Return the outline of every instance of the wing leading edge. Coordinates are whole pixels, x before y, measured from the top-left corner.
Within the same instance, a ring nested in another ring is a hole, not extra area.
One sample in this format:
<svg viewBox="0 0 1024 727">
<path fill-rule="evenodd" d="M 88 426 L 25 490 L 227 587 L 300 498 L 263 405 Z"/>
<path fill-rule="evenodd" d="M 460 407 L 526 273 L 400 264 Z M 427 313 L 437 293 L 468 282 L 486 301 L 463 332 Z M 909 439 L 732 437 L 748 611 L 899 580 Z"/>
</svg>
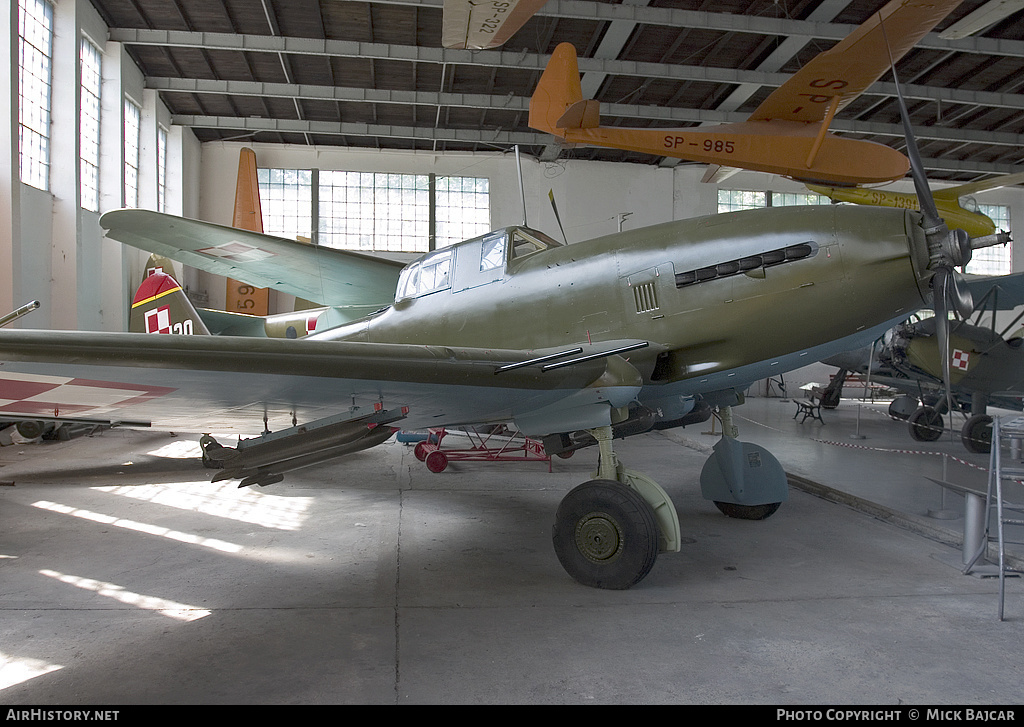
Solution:
<svg viewBox="0 0 1024 727">
<path fill-rule="evenodd" d="M 523 351 L 329 341 L 83 332 L 0 331 L 0 417 L 145 422 L 157 427 L 183 431 L 260 431 L 265 421 L 272 428 L 376 409 L 403 410 L 403 426 L 410 428 L 513 420 L 541 435 L 565 426 L 599 426 L 608 423 L 611 408 L 624 406 L 639 393 L 643 380 L 635 368 L 619 356 L 607 353 L 622 345 L 637 346 L 644 342 L 615 342 L 563 351 Z M 560 365 L 548 363 L 554 355 Z"/>
<path fill-rule="evenodd" d="M 127 209 L 108 212 L 99 219 L 109 238 L 160 255 L 205 271 L 235 279 L 260 287 L 268 287 L 328 306 L 384 306 L 392 303 L 402 263 L 352 252 L 310 245 L 282 238 L 146 210 Z"/>
</svg>

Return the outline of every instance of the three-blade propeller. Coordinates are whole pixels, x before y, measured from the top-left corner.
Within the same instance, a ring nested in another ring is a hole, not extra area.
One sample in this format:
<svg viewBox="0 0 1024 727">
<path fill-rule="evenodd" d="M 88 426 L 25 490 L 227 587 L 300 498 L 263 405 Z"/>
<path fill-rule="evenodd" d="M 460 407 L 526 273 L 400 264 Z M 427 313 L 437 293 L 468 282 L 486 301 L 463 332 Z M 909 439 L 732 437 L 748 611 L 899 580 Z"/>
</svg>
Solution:
<svg viewBox="0 0 1024 727">
<path fill-rule="evenodd" d="M 922 215 L 921 225 L 926 237 L 930 258 L 929 269 L 933 271 L 931 285 L 939 352 L 942 357 L 942 373 L 948 411 L 951 418 L 954 411 L 951 378 L 950 322 L 948 312 L 952 309 L 961 319 L 969 316 L 974 310 L 972 296 L 955 267 L 967 265 L 972 255 L 971 239 L 963 229 L 950 230 L 939 214 L 927 180 L 894 64 L 890 55 L 890 63 L 907 146 L 906 154 L 910 162 L 911 172 Z"/>
</svg>

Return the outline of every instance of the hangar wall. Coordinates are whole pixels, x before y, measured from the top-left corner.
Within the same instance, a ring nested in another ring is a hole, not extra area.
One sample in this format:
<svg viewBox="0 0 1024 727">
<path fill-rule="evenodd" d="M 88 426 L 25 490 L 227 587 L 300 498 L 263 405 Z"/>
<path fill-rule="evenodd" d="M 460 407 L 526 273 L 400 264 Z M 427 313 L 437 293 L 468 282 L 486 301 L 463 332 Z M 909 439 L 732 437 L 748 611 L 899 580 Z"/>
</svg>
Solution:
<svg viewBox="0 0 1024 727">
<path fill-rule="evenodd" d="M 197 215 L 198 205 L 190 202 L 187 190 L 198 178 L 199 146 L 190 130 L 172 126 L 170 114 L 154 92 L 144 88 L 144 78 L 121 44 L 107 41 L 108 29 L 88 0 L 71 0 L 54 4 L 53 23 L 49 189 L 43 190 L 20 182 L 18 104 L 18 3 L 9 3 L 0 23 L 4 25 L 0 50 L 9 61 L 6 72 L 0 74 L 0 120 L 4 140 L 0 169 L 0 308 L 4 313 L 36 298 L 42 303 L 41 308 L 12 325 L 23 327 L 93 330 L 122 330 L 126 327 L 130 285 L 129 272 L 136 254 L 104 238 L 98 223 L 99 213 L 81 207 L 79 111 L 80 105 L 80 39 L 85 36 L 100 49 L 102 61 L 100 133 L 100 212 L 124 206 L 123 100 L 127 97 L 141 108 L 138 206 L 156 209 L 156 142 L 158 125 L 168 130 L 167 177 L 167 211 Z"/>
</svg>

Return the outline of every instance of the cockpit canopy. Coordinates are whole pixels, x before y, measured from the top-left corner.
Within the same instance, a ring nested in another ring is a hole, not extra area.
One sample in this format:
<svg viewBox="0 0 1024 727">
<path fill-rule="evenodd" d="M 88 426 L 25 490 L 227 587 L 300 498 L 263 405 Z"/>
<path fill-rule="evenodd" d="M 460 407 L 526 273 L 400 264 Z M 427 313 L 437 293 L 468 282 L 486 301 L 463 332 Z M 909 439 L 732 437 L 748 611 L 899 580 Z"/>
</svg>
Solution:
<svg viewBox="0 0 1024 727">
<path fill-rule="evenodd" d="M 396 290 L 396 301 L 404 299 L 419 297 L 451 288 L 456 269 L 461 276 L 484 275 L 486 279 L 479 282 L 491 282 L 502 277 L 509 263 L 548 249 L 562 246 L 559 242 L 538 231 L 522 227 L 510 227 L 428 253 L 406 266 L 401 272 Z"/>
</svg>

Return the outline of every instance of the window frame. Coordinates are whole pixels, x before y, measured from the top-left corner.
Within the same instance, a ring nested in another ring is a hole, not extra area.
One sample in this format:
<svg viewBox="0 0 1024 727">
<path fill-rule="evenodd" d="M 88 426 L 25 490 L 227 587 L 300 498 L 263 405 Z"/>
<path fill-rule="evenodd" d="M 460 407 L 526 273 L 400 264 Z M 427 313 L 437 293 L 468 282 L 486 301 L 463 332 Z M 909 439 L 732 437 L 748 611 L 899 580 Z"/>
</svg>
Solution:
<svg viewBox="0 0 1024 727">
<path fill-rule="evenodd" d="M 102 52 L 93 42 L 83 35 L 80 39 L 80 103 L 79 107 L 80 195 L 80 204 L 82 208 L 99 213 L 100 203 L 100 134 L 102 119 Z"/>
<path fill-rule="evenodd" d="M 19 0 L 18 25 L 18 114 L 19 136 L 19 173 L 20 181 L 43 191 L 50 191 L 50 135 L 52 100 L 54 22 L 54 8 L 50 0 Z"/>
</svg>

